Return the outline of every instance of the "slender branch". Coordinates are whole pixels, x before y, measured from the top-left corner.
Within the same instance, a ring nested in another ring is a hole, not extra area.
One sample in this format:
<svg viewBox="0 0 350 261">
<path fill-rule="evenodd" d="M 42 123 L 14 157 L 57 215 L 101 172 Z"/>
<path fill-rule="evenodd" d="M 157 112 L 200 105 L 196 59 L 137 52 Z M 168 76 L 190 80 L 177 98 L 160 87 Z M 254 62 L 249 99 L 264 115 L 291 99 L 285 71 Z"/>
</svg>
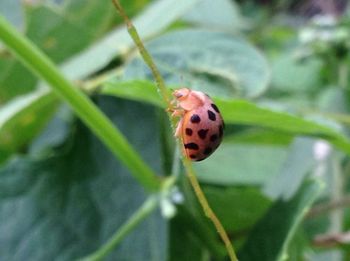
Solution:
<svg viewBox="0 0 350 261">
<path fill-rule="evenodd" d="M 57 68 L 48 57 L 31 42 L 23 36 L 0 15 L 0 38 L 27 67 L 40 77 L 46 81 L 50 86 L 62 99 L 66 101 L 78 116 L 112 152 L 130 171 L 137 180 L 147 189 L 154 192 L 160 188 L 160 181 L 149 166 L 144 162 L 140 156 L 132 147 L 123 135 L 103 113 L 98 108 L 93 102 L 74 86 L 59 72 Z"/>
<path fill-rule="evenodd" d="M 230 240 L 224 228 L 212 209 L 211 208 L 204 194 L 194 173 L 193 168 L 191 163 L 188 159 L 184 158 L 183 162 L 184 162 L 188 177 L 194 190 L 196 195 L 199 200 L 202 207 L 204 211 L 206 216 L 212 221 L 218 232 L 221 238 L 224 243 L 229 255 L 230 259 L 233 261 L 238 261 L 234 250 Z"/>
<path fill-rule="evenodd" d="M 306 218 L 312 218 L 329 212 L 334 210 L 335 209 L 342 208 L 350 206 L 350 195 L 347 195 L 337 200 L 324 203 L 317 205 L 310 209 L 310 210 L 306 216 Z"/>
<path fill-rule="evenodd" d="M 166 102 L 168 106 L 168 115 L 171 123 L 172 119 L 170 112 L 173 107 L 169 99 L 165 85 L 163 79 L 152 58 L 147 51 L 144 46 L 138 34 L 136 29 L 120 4 L 118 0 L 112 0 L 114 5 L 120 14 L 123 18 L 127 26 L 129 34 L 135 43 L 145 63 L 149 66 L 156 81 L 158 89 L 162 97 Z M 190 180 L 191 184 L 200 203 L 207 217 L 212 221 L 224 243 L 227 250 L 229 256 L 232 261 L 237 261 L 237 256 L 236 258 L 235 252 L 225 230 L 217 217 L 210 207 L 206 198 L 204 194 L 201 189 L 197 179 L 193 172 L 192 165 L 190 161 L 183 157 L 183 164 L 185 168 L 187 175 Z M 177 146 L 182 149 L 181 142 L 177 141 Z"/>
<path fill-rule="evenodd" d="M 128 220 L 123 226 L 119 228 L 111 238 L 101 247 L 97 251 L 86 257 L 80 260 L 83 261 L 97 261 L 102 260 L 115 249 L 118 245 L 129 233 L 149 215 L 155 210 L 158 205 L 158 197 L 152 194 L 143 204 Z"/>
<path fill-rule="evenodd" d="M 112 0 L 113 3 L 115 7 L 118 11 L 126 23 L 127 29 L 131 37 L 135 43 L 142 57 L 145 62 L 149 67 L 151 70 L 157 84 L 157 85 L 162 97 L 167 104 L 168 109 L 173 107 L 173 106 L 170 101 L 164 81 L 161 75 L 152 58 L 144 46 L 135 27 L 133 25 L 131 21 L 126 14 L 124 10 L 118 0 Z"/>
</svg>

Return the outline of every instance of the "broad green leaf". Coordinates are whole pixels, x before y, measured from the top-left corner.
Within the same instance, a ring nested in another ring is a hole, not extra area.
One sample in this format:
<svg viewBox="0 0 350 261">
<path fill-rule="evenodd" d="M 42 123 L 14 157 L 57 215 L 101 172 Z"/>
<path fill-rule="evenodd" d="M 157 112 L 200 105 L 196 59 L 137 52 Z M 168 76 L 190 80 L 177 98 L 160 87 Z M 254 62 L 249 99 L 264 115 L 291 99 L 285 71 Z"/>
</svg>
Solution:
<svg viewBox="0 0 350 261">
<path fill-rule="evenodd" d="M 251 185 L 262 185 L 268 182 L 280 172 L 282 165 L 286 159 L 287 153 L 286 148 L 282 146 L 267 145 L 261 144 L 243 144 L 232 142 L 223 142 L 213 155 L 201 163 L 194 165 L 198 178 L 203 182 L 214 184 L 227 186 L 240 184 Z"/>
<path fill-rule="evenodd" d="M 106 31 L 108 25 L 113 18 L 110 14 L 113 10 L 111 1 L 95 1 L 71 0 L 66 2 L 65 8 L 60 8 L 53 4 L 37 3 L 35 4 L 27 2 L 22 6 L 18 3 L 19 7 L 25 9 L 26 20 L 25 31 L 26 36 L 30 39 L 51 58 L 54 62 L 59 63 L 86 47 L 99 36 Z M 18 95 L 27 93 L 33 90 L 37 82 L 36 78 L 14 58 L 6 53 L 0 53 L 0 104 L 5 102 Z M 83 9 L 76 10 L 75 7 L 79 5 L 84 5 Z"/>
<path fill-rule="evenodd" d="M 0 170 L 0 260 L 74 260 L 92 252 L 101 246 L 133 213 L 145 201 L 145 192 L 122 165 L 117 162 L 114 157 L 82 124 L 78 122 L 73 136 L 54 154 L 38 159 L 33 159 L 26 157 L 14 159 Z M 110 115 L 145 159 L 149 160 L 152 167 L 160 172 L 159 145 L 157 141 L 158 133 L 155 127 L 156 121 L 153 108 L 134 103 L 108 98 L 97 100 L 104 111 Z M 107 260 L 149 260 L 162 261 L 166 259 L 167 237 L 165 220 L 156 212 L 140 224 L 133 232 L 129 234 Z M 138 130 L 142 121 L 143 131 Z"/>
<path fill-rule="evenodd" d="M 57 103 L 56 96 L 51 92 L 44 90 L 40 90 L 29 94 L 18 97 L 0 108 L 0 162 L 4 160 L 12 153 L 18 150 L 22 146 L 26 144 L 37 135 L 54 113 L 57 107 Z"/>
<path fill-rule="evenodd" d="M 263 218 L 256 225 L 243 248 L 240 251 L 239 256 L 239 260 L 245 261 L 246 260 L 273 261 L 288 260 L 288 250 L 291 240 L 301 223 L 304 216 L 321 191 L 323 186 L 318 180 L 310 180 L 304 184 L 291 200 L 285 201 L 280 200 L 275 203 Z"/>
<path fill-rule="evenodd" d="M 302 60 L 292 54 L 284 54 L 274 60 L 272 64 L 272 75 L 271 84 L 273 89 L 284 93 L 303 92 L 304 97 L 306 92 L 311 92 L 316 90 L 320 88 L 322 84 L 321 77 L 322 62 L 318 59 L 308 59 Z"/>
<path fill-rule="evenodd" d="M 340 129 L 340 126 L 331 121 L 327 121 L 323 118 L 313 119 L 307 119 L 298 115 L 271 108 L 263 105 L 255 104 L 246 100 L 230 100 L 218 98 L 214 99 L 222 114 L 224 119 L 227 124 L 239 124 L 267 128 L 273 131 L 295 135 L 304 135 L 320 137 L 332 143 L 345 152 L 350 153 L 350 142 L 347 136 L 346 137 Z M 152 90 L 151 85 L 145 81 L 127 81 L 122 84 L 118 82 L 108 82 L 102 89 L 102 93 L 107 89 L 106 93 L 120 97 L 147 102 L 155 105 L 159 105 L 163 102 L 156 102 L 161 97 L 157 94 L 155 84 Z M 140 92 L 140 87 L 144 85 L 147 86 Z M 113 91 L 114 85 L 116 85 L 116 92 Z M 124 84 L 128 88 L 123 88 Z"/>
<path fill-rule="evenodd" d="M 184 85 L 223 97 L 232 97 L 236 96 L 245 97 L 253 97 L 262 93 L 267 87 L 269 79 L 269 69 L 265 59 L 250 43 L 239 37 L 224 33 L 193 29 L 188 29 L 168 33 L 150 42 L 147 46 L 155 61 L 168 84 L 175 85 Z M 149 78 L 149 69 L 139 60 L 135 60 L 127 66 L 125 74 L 125 79 L 144 79 Z"/>
<path fill-rule="evenodd" d="M 65 63 L 62 68 L 63 72 L 70 78 L 77 79 L 85 77 L 94 72 L 97 71 L 105 66 L 117 56 L 125 55 L 135 46 L 124 26 L 113 31 L 101 40 Z M 174 22 L 186 12 L 192 8 L 200 0 L 189 0 L 185 1 L 169 0 L 158 0 L 151 4 L 139 15 L 132 20 L 142 39 L 149 38 L 157 34 L 165 29 Z"/>
<path fill-rule="evenodd" d="M 21 1 L 19 0 L 1 0 L 0 3 L 0 14 L 5 16 L 12 24 L 18 28 L 20 28 L 22 25 L 23 21 L 23 17 L 21 7 Z"/>
<path fill-rule="evenodd" d="M 199 25 L 203 27 L 212 28 L 230 31 L 236 31 L 242 28 L 244 24 L 243 18 L 240 14 L 239 6 L 233 1 L 227 0 L 215 1 L 207 0 L 203 0 L 184 16 L 185 21 Z"/>
<path fill-rule="evenodd" d="M 315 139 L 303 137 L 295 139 L 291 145 L 287 155 L 286 159 L 281 167 L 280 173 L 265 186 L 264 190 L 267 195 L 271 198 L 281 198 L 287 200 L 294 196 L 297 191 L 302 183 L 307 174 L 311 171 L 313 166 L 315 166 L 316 162 L 314 153 Z"/>
<path fill-rule="evenodd" d="M 331 121 L 327 121 L 323 118 L 313 119 L 307 119 L 290 113 L 274 110 L 265 106 L 254 104 L 250 102 L 242 100 L 223 100 L 215 99 L 216 103 L 223 115 L 225 122 L 233 124 L 253 125 L 267 128 L 284 132 L 288 132 L 295 135 L 307 135 L 321 137 L 327 140 L 346 152 L 350 154 L 350 143 L 348 137 L 343 134 L 339 129 L 339 125 L 335 124 Z"/>
<path fill-rule="evenodd" d="M 227 231 L 231 234 L 237 233 L 248 230 L 262 217 L 271 205 L 271 201 L 255 188 L 243 187 L 226 187 L 226 188 L 210 186 L 205 186 L 204 191 L 213 209 Z"/>
<path fill-rule="evenodd" d="M 139 81 L 135 80 L 137 81 L 127 82 L 115 81 L 106 83 L 100 93 L 102 94 L 114 96 L 137 101 L 144 102 L 152 104 L 156 106 L 163 107 L 165 106 L 165 104 L 158 93 L 156 88 L 154 84 L 148 81 Z"/>
</svg>

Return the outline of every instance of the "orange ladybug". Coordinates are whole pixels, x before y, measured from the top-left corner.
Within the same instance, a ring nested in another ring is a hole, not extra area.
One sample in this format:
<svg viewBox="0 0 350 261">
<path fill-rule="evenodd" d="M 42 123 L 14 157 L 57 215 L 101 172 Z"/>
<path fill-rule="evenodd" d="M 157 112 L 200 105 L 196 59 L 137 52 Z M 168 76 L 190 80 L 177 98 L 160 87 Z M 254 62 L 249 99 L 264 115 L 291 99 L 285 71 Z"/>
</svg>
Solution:
<svg viewBox="0 0 350 261">
<path fill-rule="evenodd" d="M 224 126 L 224 122 L 217 106 L 213 102 L 209 96 L 202 92 L 198 91 L 194 91 L 187 88 L 181 88 L 173 92 L 173 96 L 175 97 L 176 108 L 172 115 L 175 116 L 181 116 L 176 129 L 175 134 L 176 137 L 181 137 L 184 148 L 184 155 L 191 160 L 195 161 L 199 161 L 203 160 L 209 156 L 215 151 L 222 141 Z"/>
</svg>

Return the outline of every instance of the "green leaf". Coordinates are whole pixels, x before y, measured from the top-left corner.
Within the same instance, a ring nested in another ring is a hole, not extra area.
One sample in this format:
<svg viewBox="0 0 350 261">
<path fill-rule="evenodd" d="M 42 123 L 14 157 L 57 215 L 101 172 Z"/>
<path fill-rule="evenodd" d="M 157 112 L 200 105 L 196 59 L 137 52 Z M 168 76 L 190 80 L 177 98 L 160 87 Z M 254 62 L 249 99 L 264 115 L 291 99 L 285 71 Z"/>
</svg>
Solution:
<svg viewBox="0 0 350 261">
<path fill-rule="evenodd" d="M 260 144 L 242 144 L 234 142 L 223 142 L 213 155 L 201 163 L 194 165 L 198 178 L 203 182 L 214 184 L 227 186 L 240 184 L 251 185 L 262 185 L 269 181 L 278 174 L 286 158 L 287 154 L 286 147 Z"/>
<path fill-rule="evenodd" d="M 57 100 L 54 94 L 45 90 L 40 90 L 30 94 L 18 97 L 0 108 L 0 162 L 4 160 L 12 153 L 17 151 L 22 146 L 26 144 L 39 133 L 56 110 L 57 106 Z"/>
<path fill-rule="evenodd" d="M 110 33 L 105 37 L 94 45 L 90 46 L 89 48 L 65 63 L 62 68 L 63 73 L 70 78 L 75 79 L 83 78 L 107 65 L 114 57 L 127 54 L 134 46 L 134 44 L 127 32 L 126 28 L 122 27 L 115 30 Z M 149 38 L 157 34 L 165 29 L 195 5 L 200 0 L 189 0 L 180 2 L 176 0 L 159 0 L 152 3 L 138 16 L 132 20 L 142 39 Z"/>
<path fill-rule="evenodd" d="M 226 188 L 210 186 L 205 186 L 204 191 L 210 204 L 218 217 L 227 231 L 232 234 L 248 230 L 262 217 L 271 205 L 271 201 L 255 188 L 243 187 L 226 187 Z"/>
<path fill-rule="evenodd" d="M 315 58 L 302 60 L 297 58 L 294 54 L 284 54 L 277 58 L 276 58 L 272 65 L 272 77 L 271 84 L 273 89 L 283 92 L 302 92 L 303 96 L 305 96 L 305 92 L 315 91 L 315 90 L 319 89 L 322 84 L 321 79 L 321 74 L 322 64 L 321 60 Z"/>
<path fill-rule="evenodd" d="M 21 1 L 19 0 L 4 0 L 0 1 L 0 14 L 4 15 L 12 24 L 18 28 L 19 28 L 22 26 L 23 20 L 21 6 Z"/>
<path fill-rule="evenodd" d="M 136 182 L 127 169 L 120 164 L 108 150 L 82 124 L 78 122 L 73 136 L 53 155 L 35 160 L 28 157 L 14 159 L 0 170 L 0 260 L 73 260 L 89 254 L 100 247 L 142 204 L 146 197 L 144 189 Z M 155 127 L 156 119 L 152 108 L 135 103 L 125 102 L 110 98 L 98 99 L 101 106 L 118 124 L 131 142 L 151 165 L 160 172 L 159 145 L 157 141 L 158 132 Z M 166 250 L 167 234 L 165 221 L 157 211 L 143 222 L 131 233 L 127 236 L 119 246 L 110 256 L 108 260 L 149 260 L 162 261 L 166 259 Z M 143 125 L 143 131 L 139 132 L 140 121 Z M 136 119 L 130 122 L 130 118 Z"/>
<path fill-rule="evenodd" d="M 114 96 L 136 101 L 144 102 L 155 105 L 155 106 L 164 107 L 165 105 L 164 101 L 159 97 L 157 89 L 155 85 L 149 81 L 135 80 L 137 81 L 126 82 L 114 81 L 110 81 L 106 83 L 100 93 L 102 94 Z"/>
<path fill-rule="evenodd" d="M 185 15 L 184 20 L 187 22 L 193 23 L 199 25 L 203 27 L 210 28 L 223 29 L 229 31 L 236 31 L 240 29 L 243 25 L 243 17 L 241 17 L 240 12 L 238 5 L 234 2 L 229 0 L 214 1 L 208 0 L 202 0 L 198 5 Z"/>
<path fill-rule="evenodd" d="M 147 47 L 161 71 L 167 83 L 173 85 L 184 85 L 223 97 L 232 97 L 236 95 L 248 97 L 253 97 L 262 93 L 267 87 L 269 79 L 269 71 L 267 63 L 264 57 L 250 44 L 242 38 L 223 33 L 192 29 L 187 29 L 168 33 L 150 42 Z M 147 67 L 139 60 L 134 60 L 126 69 L 125 78 L 129 80 L 137 78 L 146 79 L 150 75 Z"/>
<path fill-rule="evenodd" d="M 335 145 L 339 148 L 348 153 L 350 153 L 350 144 L 349 140 L 339 129 L 339 125 L 335 124 L 322 118 L 318 118 L 317 120 L 305 119 L 287 112 L 277 111 L 271 108 L 265 106 L 254 104 L 250 102 L 242 100 L 223 100 L 215 99 L 217 105 L 220 109 L 223 115 L 225 122 L 233 124 L 253 125 L 267 128 L 279 131 L 286 132 L 296 135 L 307 135 L 321 137 L 327 140 Z"/>
<path fill-rule="evenodd" d="M 29 3 L 22 6 L 18 3 L 18 7 L 25 8 L 26 19 L 25 34 L 29 38 L 55 62 L 59 63 L 86 47 L 99 36 L 106 31 L 108 23 L 114 17 L 109 14 L 115 14 L 112 5 L 109 1 L 96 1 L 72 0 L 66 1 L 66 5 L 61 8 L 53 4 L 48 5 L 40 2 L 34 5 Z M 17 60 L 5 53 L 0 53 L 0 80 L 1 84 L 0 93 L 0 104 L 5 102 L 18 95 L 27 93 L 33 90 L 37 82 L 36 77 L 19 63 Z M 84 5 L 83 9 L 76 10 L 77 5 Z"/>
<path fill-rule="evenodd" d="M 300 137 L 295 139 L 291 145 L 287 156 L 281 168 L 280 173 L 266 184 L 264 190 L 267 195 L 272 198 L 281 198 L 287 200 L 294 196 L 297 191 L 302 183 L 304 179 L 309 172 L 315 166 L 316 162 L 314 152 L 315 139 L 308 138 L 304 137 Z"/>
<path fill-rule="evenodd" d="M 215 98 L 214 99 L 222 114 L 224 119 L 227 124 L 239 124 L 267 128 L 272 131 L 277 131 L 283 134 L 296 135 L 306 135 L 320 137 L 327 140 L 345 152 L 350 153 L 350 142 L 347 136 L 345 136 L 338 125 L 331 121 L 319 117 L 317 119 L 307 119 L 297 115 L 272 108 L 263 105 L 255 104 L 246 100 L 231 100 Z M 154 87 L 146 81 L 134 81 L 130 80 L 123 83 L 108 81 L 102 89 L 102 93 L 107 89 L 106 93 L 129 99 L 141 101 L 160 106 L 162 102 L 157 102 L 160 98 L 156 91 L 155 84 Z M 146 87 L 140 91 L 143 85 Z M 113 91 L 115 85 L 116 91 Z"/>
<path fill-rule="evenodd" d="M 293 198 L 288 201 L 284 201 L 280 200 L 275 203 L 261 221 L 257 223 L 254 229 L 251 233 L 246 243 L 239 253 L 239 260 L 243 261 L 248 260 L 271 261 L 276 260 L 288 260 L 288 248 L 292 238 L 300 225 L 304 216 L 321 191 L 324 186 L 317 180 L 310 180 L 303 185 Z"/>
</svg>

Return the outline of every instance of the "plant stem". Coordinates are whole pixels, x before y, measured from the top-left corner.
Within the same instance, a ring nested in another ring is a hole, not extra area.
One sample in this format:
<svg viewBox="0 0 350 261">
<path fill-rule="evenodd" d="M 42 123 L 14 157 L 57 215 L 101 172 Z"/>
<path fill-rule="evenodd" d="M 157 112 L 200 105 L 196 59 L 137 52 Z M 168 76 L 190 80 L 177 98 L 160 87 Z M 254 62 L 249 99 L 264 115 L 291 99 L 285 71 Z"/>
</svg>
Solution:
<svg viewBox="0 0 350 261">
<path fill-rule="evenodd" d="M 140 223 L 150 214 L 155 210 L 158 205 L 158 197 L 152 194 L 143 204 L 128 220 L 123 226 L 119 228 L 111 238 L 101 247 L 97 251 L 86 257 L 80 260 L 83 261 L 94 261 L 103 260 L 108 254 L 112 252 L 121 241 Z"/>
<path fill-rule="evenodd" d="M 74 86 L 59 72 L 57 68 L 47 56 L 32 43 L 27 39 L 21 35 L 0 15 L 0 38 L 27 67 L 40 77 L 45 80 L 58 95 L 69 104 L 72 109 L 78 116 L 113 153 L 130 171 L 133 175 L 144 187 L 150 191 L 154 191 L 160 189 L 160 182 L 152 170 L 142 159 L 139 155 L 128 142 L 123 135 L 113 124 L 97 107 L 93 102 Z"/>
<path fill-rule="evenodd" d="M 207 217 L 212 221 L 224 243 L 228 252 L 229 257 L 232 261 L 236 261 L 238 260 L 235 254 L 235 252 L 225 230 L 213 211 L 210 207 L 206 198 L 203 192 L 193 171 L 192 165 L 190 161 L 183 156 L 183 164 L 185 168 L 187 175 L 190 180 L 191 184 L 200 203 Z M 120 14 L 123 18 L 127 26 L 128 31 L 131 37 L 135 43 L 145 63 L 149 66 L 156 81 L 158 89 L 162 97 L 166 102 L 170 111 L 173 107 L 169 99 L 163 79 L 152 58 L 147 51 L 144 46 L 135 28 L 123 9 L 118 0 L 112 0 L 114 5 Z M 177 146 L 182 150 L 181 142 L 177 142 Z M 168 115 L 170 119 L 170 122 L 173 122 L 170 114 L 168 110 Z M 176 162 L 174 162 L 174 167 L 176 172 Z"/>
<path fill-rule="evenodd" d="M 238 261 L 235 252 L 226 232 L 221 223 L 210 206 L 204 194 L 194 173 L 193 168 L 191 163 L 188 159 L 184 158 L 183 162 L 186 169 L 187 175 L 189 179 L 197 197 L 198 198 L 206 216 L 212 221 L 225 245 L 226 248 L 230 257 L 231 261 Z"/>
<path fill-rule="evenodd" d="M 145 62 L 149 67 L 151 70 L 161 95 L 163 99 L 166 103 L 168 108 L 170 109 L 173 107 L 168 96 L 166 87 L 163 79 L 161 75 L 152 58 L 144 46 L 138 34 L 136 29 L 126 14 L 124 10 L 118 0 L 112 0 L 113 3 L 115 7 L 118 11 L 126 23 L 127 29 L 131 37 L 135 43 L 142 57 Z"/>
</svg>

